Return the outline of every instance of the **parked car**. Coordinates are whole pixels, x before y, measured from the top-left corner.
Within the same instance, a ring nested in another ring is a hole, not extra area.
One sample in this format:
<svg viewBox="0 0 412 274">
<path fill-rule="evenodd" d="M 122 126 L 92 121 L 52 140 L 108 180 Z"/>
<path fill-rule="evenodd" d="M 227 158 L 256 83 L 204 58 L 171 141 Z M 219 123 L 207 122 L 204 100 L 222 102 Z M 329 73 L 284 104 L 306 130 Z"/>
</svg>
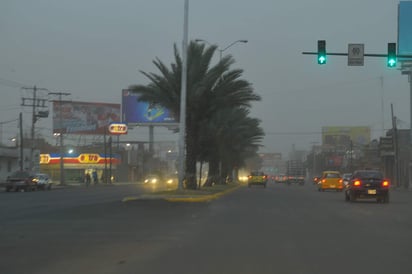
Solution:
<svg viewBox="0 0 412 274">
<path fill-rule="evenodd" d="M 35 174 L 29 171 L 15 171 L 17 172 L 13 172 L 9 177 L 8 175 L 5 186 L 7 192 L 13 191 L 24 191 L 28 192 L 36 189 L 37 187 L 37 183 L 35 179 Z"/>
<path fill-rule="evenodd" d="M 376 202 L 389 203 L 389 190 L 390 184 L 388 180 L 384 178 L 383 173 L 377 170 L 359 170 L 354 172 L 351 180 L 348 186 L 345 191 L 345 201 L 349 201 L 354 202 L 358 199 L 363 198 L 376 199 Z"/>
<path fill-rule="evenodd" d="M 46 190 L 51 190 L 52 186 L 52 181 L 48 174 L 40 173 L 36 174 L 35 175 L 34 182 L 35 180 L 37 187 L 37 189 Z"/>
</svg>

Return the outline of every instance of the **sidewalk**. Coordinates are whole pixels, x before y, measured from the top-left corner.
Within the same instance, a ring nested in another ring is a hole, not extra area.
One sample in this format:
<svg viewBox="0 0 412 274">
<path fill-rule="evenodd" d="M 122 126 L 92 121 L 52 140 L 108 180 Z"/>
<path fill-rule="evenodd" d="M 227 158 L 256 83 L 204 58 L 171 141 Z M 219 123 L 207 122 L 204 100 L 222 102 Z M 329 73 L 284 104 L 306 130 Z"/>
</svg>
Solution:
<svg viewBox="0 0 412 274">
<path fill-rule="evenodd" d="M 58 182 L 53 184 L 53 188 L 55 189 L 72 188 L 78 187 L 82 187 L 86 188 L 87 187 L 86 184 L 84 183 L 72 183 L 72 182 L 61 185 L 60 182 Z M 115 182 L 113 183 L 107 184 L 103 183 L 99 183 L 97 184 L 91 183 L 88 187 L 105 187 L 118 186 L 127 185 L 140 184 L 136 182 Z"/>
</svg>

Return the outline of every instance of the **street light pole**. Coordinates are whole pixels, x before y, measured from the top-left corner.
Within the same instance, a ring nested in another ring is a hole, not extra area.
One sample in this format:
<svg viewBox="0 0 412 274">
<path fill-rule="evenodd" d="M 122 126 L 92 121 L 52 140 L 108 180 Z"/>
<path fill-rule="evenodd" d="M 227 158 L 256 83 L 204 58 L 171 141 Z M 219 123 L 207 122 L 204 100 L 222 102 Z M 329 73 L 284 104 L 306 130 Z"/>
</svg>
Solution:
<svg viewBox="0 0 412 274">
<path fill-rule="evenodd" d="M 179 176 L 178 189 L 181 190 L 183 189 L 183 184 L 185 169 L 184 163 L 185 159 L 185 148 L 186 144 L 185 140 L 186 126 L 186 109 L 187 77 L 187 55 L 188 33 L 188 21 L 189 5 L 189 1 L 185 0 L 184 9 L 184 23 L 183 30 L 182 53 L 182 64 L 181 87 L 180 106 L 179 129 Z"/>
<path fill-rule="evenodd" d="M 241 39 L 233 42 L 224 48 L 222 49 L 218 47 L 219 55 L 220 60 L 222 60 L 222 56 L 224 51 L 225 51 L 234 45 L 238 43 L 246 43 L 249 41 L 247 40 Z M 209 45 L 213 45 L 207 41 L 208 40 L 200 39 L 195 39 L 195 42 L 203 42 Z"/>
</svg>

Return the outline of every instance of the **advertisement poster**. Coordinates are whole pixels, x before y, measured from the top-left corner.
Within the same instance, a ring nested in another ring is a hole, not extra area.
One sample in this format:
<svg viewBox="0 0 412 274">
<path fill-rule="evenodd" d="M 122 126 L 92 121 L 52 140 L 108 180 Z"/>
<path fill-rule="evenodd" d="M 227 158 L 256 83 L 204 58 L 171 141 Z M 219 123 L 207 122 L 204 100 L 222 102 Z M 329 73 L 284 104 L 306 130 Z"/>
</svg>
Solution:
<svg viewBox="0 0 412 274">
<path fill-rule="evenodd" d="M 176 123 L 174 116 L 169 110 L 157 104 L 142 102 L 137 101 L 139 97 L 138 95 L 127 90 L 122 90 L 122 122 L 129 124 L 133 124 L 142 125 L 146 124 L 157 125 Z"/>
<path fill-rule="evenodd" d="M 412 55 L 412 27 L 411 29 L 412 23 L 412 1 L 400 1 L 399 5 L 398 16 L 398 55 Z M 403 58 L 398 58 L 401 60 Z M 409 58 L 405 60 L 410 60 Z"/>
<path fill-rule="evenodd" d="M 92 134 L 97 135 L 104 134 L 110 124 L 116 122 L 120 122 L 120 104 L 97 103 L 66 101 L 53 101 L 53 132 L 57 133 L 72 134 Z"/>
<path fill-rule="evenodd" d="M 371 131 L 370 127 L 364 126 L 360 126 L 356 127 L 322 127 L 322 145 L 341 146 L 348 147 L 352 144 L 357 145 L 364 145 L 368 144 L 371 140 Z"/>
</svg>

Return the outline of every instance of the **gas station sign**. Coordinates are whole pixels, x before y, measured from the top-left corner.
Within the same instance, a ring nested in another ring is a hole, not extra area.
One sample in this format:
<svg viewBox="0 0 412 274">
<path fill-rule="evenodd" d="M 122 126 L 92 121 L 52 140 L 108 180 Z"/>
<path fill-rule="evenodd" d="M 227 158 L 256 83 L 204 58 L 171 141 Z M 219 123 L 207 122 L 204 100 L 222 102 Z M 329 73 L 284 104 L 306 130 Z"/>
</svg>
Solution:
<svg viewBox="0 0 412 274">
<path fill-rule="evenodd" d="M 128 128 L 126 124 L 122 123 L 113 123 L 109 125 L 108 129 L 111 134 L 127 134 Z"/>
<path fill-rule="evenodd" d="M 80 163 L 84 163 L 91 164 L 98 163 L 100 159 L 100 156 L 97 154 L 80 154 L 78 158 Z"/>
</svg>

